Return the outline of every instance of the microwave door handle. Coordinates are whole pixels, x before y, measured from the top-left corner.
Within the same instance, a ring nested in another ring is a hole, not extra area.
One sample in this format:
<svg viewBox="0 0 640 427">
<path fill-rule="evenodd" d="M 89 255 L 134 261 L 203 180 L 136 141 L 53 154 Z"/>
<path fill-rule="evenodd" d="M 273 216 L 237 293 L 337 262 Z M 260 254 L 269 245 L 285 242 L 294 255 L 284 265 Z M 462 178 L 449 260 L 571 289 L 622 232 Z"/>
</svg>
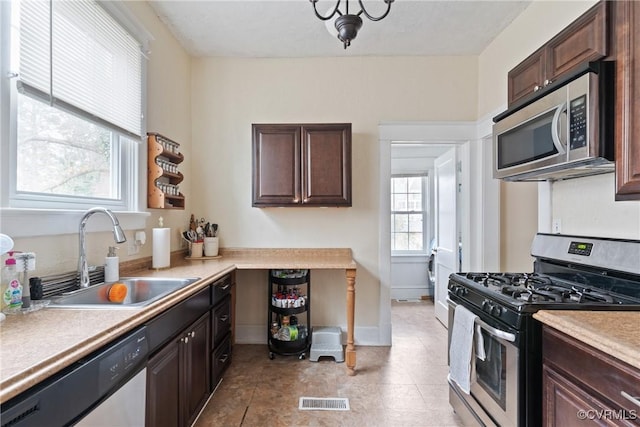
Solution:
<svg viewBox="0 0 640 427">
<path fill-rule="evenodd" d="M 552 120 L 551 133 L 553 142 L 559 154 L 564 154 L 566 151 L 565 147 L 567 145 L 561 141 L 561 130 L 559 130 L 560 120 L 562 114 L 566 112 L 566 102 L 557 107 Z"/>
</svg>

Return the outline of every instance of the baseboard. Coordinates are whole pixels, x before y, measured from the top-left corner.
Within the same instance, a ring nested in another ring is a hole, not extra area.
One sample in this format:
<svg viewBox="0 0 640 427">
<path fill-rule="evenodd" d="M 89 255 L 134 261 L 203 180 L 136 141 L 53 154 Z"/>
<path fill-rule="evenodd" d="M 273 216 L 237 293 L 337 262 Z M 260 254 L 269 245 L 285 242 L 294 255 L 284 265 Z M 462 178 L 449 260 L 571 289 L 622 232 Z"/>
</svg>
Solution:
<svg viewBox="0 0 640 427">
<path fill-rule="evenodd" d="M 235 343 L 240 344 L 258 344 L 267 345 L 266 327 L 263 325 L 236 325 L 235 332 Z M 356 327 L 354 332 L 355 338 L 355 345 L 370 346 L 381 346 L 390 345 L 381 339 L 378 327 Z M 346 345 L 346 325 L 338 325 L 342 330 L 342 344 Z"/>
<path fill-rule="evenodd" d="M 421 299 L 424 295 L 429 296 L 430 290 L 426 288 L 391 288 L 390 293 L 391 299 L 406 300 L 417 299 Z"/>
</svg>

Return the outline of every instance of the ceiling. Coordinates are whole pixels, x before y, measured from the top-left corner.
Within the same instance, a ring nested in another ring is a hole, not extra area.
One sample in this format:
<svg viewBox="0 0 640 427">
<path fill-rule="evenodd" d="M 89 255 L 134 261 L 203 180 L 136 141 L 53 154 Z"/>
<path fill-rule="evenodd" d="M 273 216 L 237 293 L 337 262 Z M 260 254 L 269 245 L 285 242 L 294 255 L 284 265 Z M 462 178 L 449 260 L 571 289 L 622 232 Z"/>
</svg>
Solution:
<svg viewBox="0 0 640 427">
<path fill-rule="evenodd" d="M 304 57 L 430 55 L 477 55 L 529 5 L 530 1 L 454 0 L 439 1 L 423 0 L 395 0 L 387 17 L 377 22 L 370 21 L 363 16 L 364 23 L 356 38 L 346 50 L 335 36 L 330 34 L 331 26 L 315 17 L 312 4 L 307 0 L 198 0 L 149 0 L 150 4 L 186 50 L 194 56 L 257 57 Z M 382 0 L 367 0 L 363 3 L 371 15 L 380 15 L 386 7 Z M 336 0 L 319 0 L 317 6 L 319 11 L 326 11 L 335 6 Z M 351 0 L 349 4 L 351 13 L 359 11 L 358 1 Z"/>
</svg>

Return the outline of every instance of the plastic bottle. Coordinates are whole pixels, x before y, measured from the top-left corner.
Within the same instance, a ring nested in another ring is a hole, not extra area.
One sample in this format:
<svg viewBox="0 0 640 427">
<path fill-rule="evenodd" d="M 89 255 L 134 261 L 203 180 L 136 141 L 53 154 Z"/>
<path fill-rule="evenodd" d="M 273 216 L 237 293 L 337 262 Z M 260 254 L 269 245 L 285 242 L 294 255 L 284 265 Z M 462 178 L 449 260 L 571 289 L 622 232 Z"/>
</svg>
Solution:
<svg viewBox="0 0 640 427">
<path fill-rule="evenodd" d="M 115 282 L 119 280 L 119 258 L 116 254 L 117 247 L 110 246 L 108 252 L 107 256 L 105 259 L 105 268 L 104 272 L 105 278 L 105 282 Z"/>
<path fill-rule="evenodd" d="M 5 262 L 5 266 L 2 272 L 2 298 L 7 310 L 19 310 L 22 306 L 22 286 L 19 280 L 19 274 L 16 268 L 16 261 L 13 257 L 13 252 L 9 252 L 9 257 Z"/>
</svg>

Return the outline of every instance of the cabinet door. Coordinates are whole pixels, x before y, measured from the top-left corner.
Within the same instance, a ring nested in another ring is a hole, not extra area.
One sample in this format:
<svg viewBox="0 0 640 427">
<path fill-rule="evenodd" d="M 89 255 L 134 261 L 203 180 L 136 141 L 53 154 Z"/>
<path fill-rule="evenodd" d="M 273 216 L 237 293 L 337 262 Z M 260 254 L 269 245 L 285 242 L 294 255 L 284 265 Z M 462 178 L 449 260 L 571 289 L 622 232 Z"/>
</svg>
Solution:
<svg viewBox="0 0 640 427">
<path fill-rule="evenodd" d="M 300 126 L 294 125 L 256 125 L 252 126 L 253 134 L 252 142 L 253 148 L 253 192 L 252 203 L 253 207 L 268 206 L 281 206 L 301 203 L 300 169 Z"/>
<path fill-rule="evenodd" d="M 546 65 L 546 79 L 552 81 L 574 69 L 579 65 L 605 57 L 608 53 L 608 27 L 607 23 L 609 2 L 601 1 L 582 15 L 548 43 Z"/>
<path fill-rule="evenodd" d="M 510 108 L 516 101 L 523 100 L 559 79 L 570 74 L 583 64 L 603 58 L 609 54 L 609 36 L 610 2 L 601 1 L 578 18 L 543 46 L 519 64 L 508 73 L 508 103 Z"/>
<path fill-rule="evenodd" d="M 302 202 L 307 205 L 336 206 L 351 206 L 351 124 L 318 124 L 314 125 L 303 125 L 302 130 Z"/>
<path fill-rule="evenodd" d="M 184 346 L 185 352 L 185 382 L 184 380 L 186 402 L 185 403 L 186 414 L 184 419 L 187 420 L 186 425 L 192 425 L 199 412 L 206 402 L 209 394 L 210 386 L 210 359 L 209 322 L 210 316 L 208 312 L 207 314 L 203 316 L 190 327 L 186 333 Z"/>
<path fill-rule="evenodd" d="M 542 88 L 545 78 L 545 47 L 539 49 L 510 71 L 508 73 L 508 102 L 509 106 L 518 101 L 536 92 Z"/>
<path fill-rule="evenodd" d="M 633 1 L 619 1 L 614 4 L 615 21 L 616 99 L 615 135 L 616 141 L 615 153 L 616 173 L 616 200 L 640 200 L 640 101 L 640 46 L 640 3 Z"/>
<path fill-rule="evenodd" d="M 178 342 L 175 341 L 168 344 L 149 360 L 147 367 L 147 383 L 146 426 L 151 427 L 173 427 L 182 425 L 180 416 L 179 403 L 181 394 L 180 389 L 181 366 L 180 361 L 180 352 L 181 348 Z"/>
</svg>

